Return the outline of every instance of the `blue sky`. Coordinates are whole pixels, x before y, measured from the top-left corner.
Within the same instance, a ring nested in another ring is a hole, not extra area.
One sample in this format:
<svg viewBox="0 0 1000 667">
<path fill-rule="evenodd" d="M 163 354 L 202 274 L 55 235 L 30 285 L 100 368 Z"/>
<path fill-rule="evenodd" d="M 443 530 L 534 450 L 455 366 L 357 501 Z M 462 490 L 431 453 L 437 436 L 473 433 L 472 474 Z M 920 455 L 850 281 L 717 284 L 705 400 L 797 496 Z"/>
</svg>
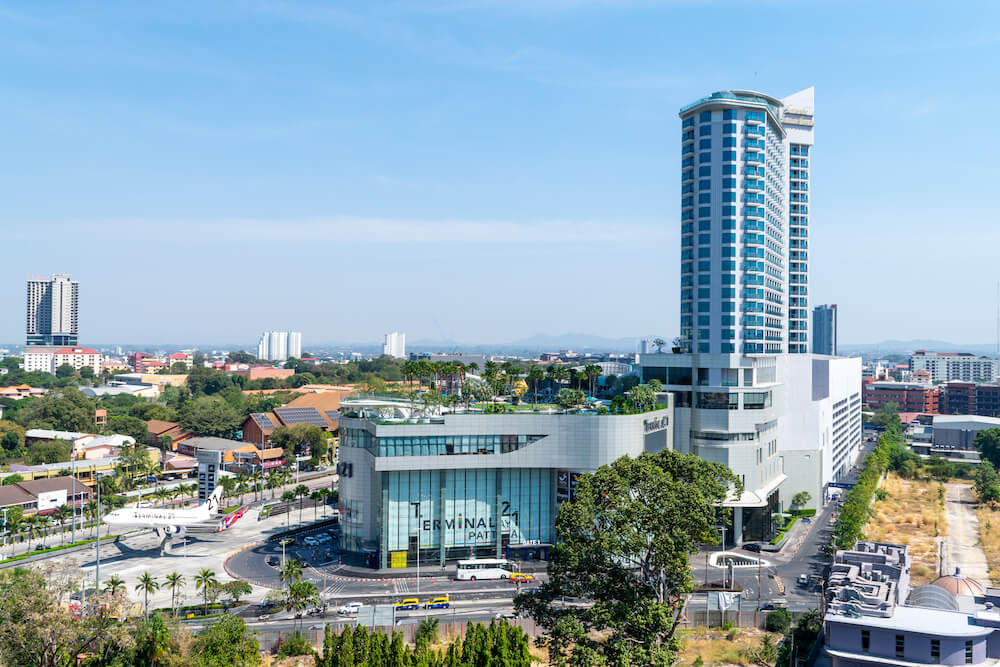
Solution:
<svg viewBox="0 0 1000 667">
<path fill-rule="evenodd" d="M 575 331 L 611 336 L 675 335 L 678 329 L 679 107 L 715 89 L 753 88 L 781 97 L 815 84 L 817 134 L 812 167 L 812 302 L 838 302 L 842 342 L 921 337 L 980 343 L 994 340 L 998 229 L 995 208 L 996 68 L 1000 47 L 997 3 L 962 3 L 962 11 L 944 11 L 939 3 L 671 2 L 612 0 L 371 0 L 364 2 L 5 3 L 0 10 L 0 197 L 0 342 L 22 340 L 25 275 L 67 271 L 82 283 L 81 322 L 83 342 L 251 342 L 263 328 L 299 328 L 306 341 L 377 341 L 386 330 L 405 329 L 410 337 L 492 342 Z"/>
</svg>

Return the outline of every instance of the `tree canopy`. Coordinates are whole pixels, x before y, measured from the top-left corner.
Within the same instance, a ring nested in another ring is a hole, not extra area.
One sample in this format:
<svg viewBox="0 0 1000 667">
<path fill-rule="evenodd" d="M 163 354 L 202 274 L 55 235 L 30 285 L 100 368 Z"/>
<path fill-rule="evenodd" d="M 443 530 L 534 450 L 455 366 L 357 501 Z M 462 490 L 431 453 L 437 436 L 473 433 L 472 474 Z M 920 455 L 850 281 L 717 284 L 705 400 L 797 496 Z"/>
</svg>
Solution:
<svg viewBox="0 0 1000 667">
<path fill-rule="evenodd" d="M 550 555 L 550 578 L 534 596 L 519 595 L 514 601 L 517 609 L 530 615 L 546 632 L 542 639 L 555 665 L 614 664 L 672 665 L 679 646 L 676 632 L 686 596 L 694 587 L 688 559 L 700 543 L 715 543 L 722 502 L 731 491 L 742 493 L 741 481 L 723 465 L 666 450 L 657 454 L 621 459 L 581 477 L 572 499 L 561 504 L 556 520 L 557 542 Z M 555 605 L 563 595 L 595 601 L 590 607 Z"/>
<path fill-rule="evenodd" d="M 37 428 L 82 432 L 88 432 L 94 430 L 94 419 L 97 402 L 87 397 L 76 388 L 68 387 L 51 391 L 43 397 L 32 400 L 17 412 L 15 419 L 21 425 L 28 429 Z"/>
<path fill-rule="evenodd" d="M 179 411 L 179 421 L 182 427 L 192 433 L 201 436 L 231 437 L 241 424 L 242 416 L 238 413 L 224 401 L 215 398 L 202 396 L 186 403 Z"/>
</svg>

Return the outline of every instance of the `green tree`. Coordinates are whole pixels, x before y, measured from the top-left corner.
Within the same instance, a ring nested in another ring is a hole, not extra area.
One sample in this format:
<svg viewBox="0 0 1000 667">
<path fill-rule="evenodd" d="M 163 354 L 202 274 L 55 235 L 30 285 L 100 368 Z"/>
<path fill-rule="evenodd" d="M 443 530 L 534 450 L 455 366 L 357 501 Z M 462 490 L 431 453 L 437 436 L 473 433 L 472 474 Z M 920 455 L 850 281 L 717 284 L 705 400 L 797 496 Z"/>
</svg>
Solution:
<svg viewBox="0 0 1000 667">
<path fill-rule="evenodd" d="M 25 428 L 13 421 L 9 420 L 0 420 L 0 446 L 2 446 L 4 455 L 12 455 L 23 450 L 25 443 Z"/>
<path fill-rule="evenodd" d="M 654 455 L 643 455 L 635 459 L 624 457 L 580 478 L 573 500 L 561 503 L 556 520 L 557 543 L 550 554 L 549 579 L 535 596 L 517 595 L 514 603 L 519 612 L 527 613 L 547 632 L 539 641 L 548 648 L 553 664 L 615 664 L 672 665 L 680 644 L 676 634 L 687 594 L 694 590 L 689 558 L 699 544 L 715 542 L 722 503 L 731 493 L 737 497 L 743 492 L 740 480 L 724 465 L 667 450 Z M 564 606 L 557 603 L 563 596 L 594 600 L 592 606 Z"/>
<path fill-rule="evenodd" d="M 602 374 L 602 370 L 600 366 L 596 364 L 589 364 L 584 367 L 584 373 L 588 380 L 590 388 L 591 395 L 594 394 L 596 382 L 597 378 Z"/>
<path fill-rule="evenodd" d="M 901 428 L 901 422 L 899 416 L 899 405 L 895 402 L 889 402 L 877 410 L 871 421 L 875 425 L 884 428 L 890 428 L 895 427 L 897 430 Z"/>
<path fill-rule="evenodd" d="M 142 592 L 144 596 L 144 618 L 149 619 L 149 595 L 156 592 L 160 586 L 156 579 L 148 572 L 142 572 L 135 587 L 136 592 Z"/>
<path fill-rule="evenodd" d="M 31 465 L 39 465 L 69 461 L 72 453 L 72 444 L 66 440 L 55 440 L 38 442 L 32 445 L 29 449 L 25 460 Z"/>
<path fill-rule="evenodd" d="M 16 483 L 24 481 L 24 477 L 18 473 L 14 473 L 3 478 L 0 484 L 7 485 Z"/>
<path fill-rule="evenodd" d="M 125 590 L 125 584 L 121 577 L 117 575 L 112 575 L 105 583 L 104 588 L 105 592 L 114 595 Z"/>
<path fill-rule="evenodd" d="M 248 628 L 242 618 L 230 614 L 226 614 L 203 630 L 195 639 L 192 649 L 192 656 L 197 667 L 249 667 L 259 665 L 261 660 L 259 643 L 253 631 Z"/>
<path fill-rule="evenodd" d="M 293 491 L 299 502 L 299 526 L 302 522 L 302 517 L 303 501 L 305 497 L 309 495 L 309 488 L 303 484 L 298 484 Z"/>
<path fill-rule="evenodd" d="M 320 458 L 325 456 L 328 446 L 328 435 L 319 427 L 312 424 L 301 423 L 290 427 L 280 427 L 271 432 L 270 441 L 272 446 L 284 448 L 288 452 L 303 456 L 307 451 L 313 456 Z"/>
<path fill-rule="evenodd" d="M 310 501 L 312 499 L 314 506 L 314 522 L 318 521 L 318 506 L 324 502 L 325 495 L 323 490 L 318 489 L 313 491 L 309 494 Z"/>
<path fill-rule="evenodd" d="M 293 558 L 291 558 L 286 561 L 279 574 L 280 580 L 284 583 L 289 586 L 294 583 L 300 582 L 302 578 L 303 566 L 299 561 Z"/>
<path fill-rule="evenodd" d="M 630 403 L 633 410 L 640 412 L 652 409 L 655 405 L 655 396 L 652 389 L 647 385 L 638 385 L 626 393 L 626 400 Z"/>
<path fill-rule="evenodd" d="M 994 468 L 1000 468 L 1000 428 L 993 428 L 980 431 L 976 434 L 973 445 L 981 452 L 982 458 L 990 462 Z"/>
<path fill-rule="evenodd" d="M 282 493 L 280 500 L 287 505 L 295 501 L 297 495 L 291 490 L 287 490 Z M 290 522 L 291 508 L 289 507 L 286 513 L 286 528 L 290 526 Z"/>
<path fill-rule="evenodd" d="M 241 598 L 244 598 L 252 593 L 252 586 L 246 582 L 241 580 L 232 580 L 221 586 L 221 591 L 225 594 L 229 596 L 233 605 L 238 605 Z"/>
<path fill-rule="evenodd" d="M 192 396 L 210 396 L 234 387 L 232 378 L 224 372 L 205 367 L 195 367 L 188 374 L 185 383 Z"/>
<path fill-rule="evenodd" d="M 241 363 L 248 364 L 254 364 L 257 362 L 257 358 L 252 354 L 244 350 L 240 350 L 235 352 L 230 352 L 227 357 L 227 361 L 232 364 L 237 364 Z"/>
<path fill-rule="evenodd" d="M 179 411 L 179 422 L 184 429 L 199 436 L 206 436 L 229 437 L 238 429 L 242 420 L 240 415 L 224 401 L 206 397 L 202 397 L 186 403 Z"/>
<path fill-rule="evenodd" d="M 426 617 L 420 621 L 414 636 L 414 643 L 419 647 L 425 647 L 430 644 L 436 642 L 439 636 L 439 618 L 435 617 Z"/>
<path fill-rule="evenodd" d="M 65 387 L 50 392 L 44 396 L 31 401 L 16 413 L 16 422 L 26 428 L 41 428 L 80 432 L 90 432 L 94 426 L 94 418 L 97 402 L 73 387 Z"/>
<path fill-rule="evenodd" d="M 72 365 L 65 363 L 57 367 L 55 375 L 59 378 L 65 378 L 72 377 L 76 373 L 76 369 Z"/>
<path fill-rule="evenodd" d="M 66 520 L 71 518 L 73 514 L 73 510 L 66 504 L 62 504 L 55 509 L 52 515 L 58 523 L 60 531 L 60 543 L 63 544 L 65 540 L 65 532 L 63 529 Z"/>
<path fill-rule="evenodd" d="M 149 437 L 148 427 L 144 421 L 136 417 L 122 415 L 109 417 L 105 432 L 130 436 L 139 444 L 144 444 L 148 441 Z"/>
<path fill-rule="evenodd" d="M 765 623 L 765 629 L 769 632 L 775 632 L 783 634 L 787 633 L 791 625 L 792 619 L 791 613 L 787 609 L 779 608 L 768 613 Z"/>
<path fill-rule="evenodd" d="M 987 460 L 983 460 L 979 466 L 975 478 L 974 488 L 979 501 L 984 503 L 995 502 L 1000 502 L 1000 476 L 992 463 Z"/>
<path fill-rule="evenodd" d="M 88 366 L 84 366 L 79 370 L 80 376 L 83 380 L 87 381 L 94 380 L 95 374 L 92 367 Z"/>
<path fill-rule="evenodd" d="M 558 405 L 565 410 L 574 410 L 579 409 L 586 403 L 586 397 L 584 393 L 577 389 L 565 388 L 561 388 L 558 393 L 555 400 Z"/>
<path fill-rule="evenodd" d="M 811 495 L 808 491 L 801 491 L 792 496 L 791 503 L 792 508 L 798 509 L 803 507 L 809 503 L 812 498 Z"/>
<path fill-rule="evenodd" d="M 212 594 L 214 589 L 219 585 L 215 573 L 211 570 L 203 567 L 195 577 L 195 581 L 196 589 L 201 591 L 203 596 L 205 613 L 207 616 L 209 599 Z"/>
</svg>

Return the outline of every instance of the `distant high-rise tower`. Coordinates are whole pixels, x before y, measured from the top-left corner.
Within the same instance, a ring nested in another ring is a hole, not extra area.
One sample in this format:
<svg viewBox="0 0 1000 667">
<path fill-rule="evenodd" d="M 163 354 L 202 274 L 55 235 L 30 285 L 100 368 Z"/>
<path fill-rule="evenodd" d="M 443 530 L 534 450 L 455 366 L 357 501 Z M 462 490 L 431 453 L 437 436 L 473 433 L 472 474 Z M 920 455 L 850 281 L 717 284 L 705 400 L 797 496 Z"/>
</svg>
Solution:
<svg viewBox="0 0 1000 667">
<path fill-rule="evenodd" d="M 383 349 L 383 355 L 398 358 L 405 358 L 405 333 L 401 332 L 393 332 L 385 334 Z"/>
<path fill-rule="evenodd" d="M 257 353 L 257 358 L 272 361 L 284 361 L 291 357 L 301 358 L 301 332 L 276 331 L 263 332 L 258 344 Z"/>
<path fill-rule="evenodd" d="M 813 309 L 812 337 L 812 350 L 813 354 L 837 355 L 837 304 L 819 305 Z"/>
<path fill-rule="evenodd" d="M 78 342 L 78 306 L 79 282 L 71 281 L 69 275 L 58 274 L 48 277 L 29 277 L 27 283 L 26 346 L 76 346 Z"/>
<path fill-rule="evenodd" d="M 782 100 L 755 91 L 718 91 L 682 109 L 682 178 L 681 347 L 695 353 L 781 354 L 808 352 L 808 159 L 813 140 L 813 88 L 809 88 Z"/>
</svg>

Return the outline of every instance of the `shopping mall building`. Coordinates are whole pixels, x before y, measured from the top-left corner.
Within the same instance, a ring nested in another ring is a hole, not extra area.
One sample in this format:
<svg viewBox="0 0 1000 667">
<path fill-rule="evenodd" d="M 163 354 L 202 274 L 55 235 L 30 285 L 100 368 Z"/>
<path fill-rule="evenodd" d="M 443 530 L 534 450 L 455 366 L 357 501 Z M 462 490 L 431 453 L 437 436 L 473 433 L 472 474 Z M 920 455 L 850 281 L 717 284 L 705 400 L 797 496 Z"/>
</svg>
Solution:
<svg viewBox="0 0 1000 667">
<path fill-rule="evenodd" d="M 414 566 L 419 548 L 420 564 L 444 565 L 446 561 L 475 557 L 524 559 L 546 558 L 554 537 L 554 521 L 559 503 L 571 497 L 578 474 L 592 471 L 619 458 L 672 449 L 672 397 L 667 395 L 664 408 L 633 415 L 607 415 L 552 412 L 520 412 L 501 414 L 458 412 L 417 417 L 409 402 L 396 399 L 345 399 L 342 403 L 339 461 L 341 517 L 344 549 L 371 553 L 377 567 Z"/>
</svg>

